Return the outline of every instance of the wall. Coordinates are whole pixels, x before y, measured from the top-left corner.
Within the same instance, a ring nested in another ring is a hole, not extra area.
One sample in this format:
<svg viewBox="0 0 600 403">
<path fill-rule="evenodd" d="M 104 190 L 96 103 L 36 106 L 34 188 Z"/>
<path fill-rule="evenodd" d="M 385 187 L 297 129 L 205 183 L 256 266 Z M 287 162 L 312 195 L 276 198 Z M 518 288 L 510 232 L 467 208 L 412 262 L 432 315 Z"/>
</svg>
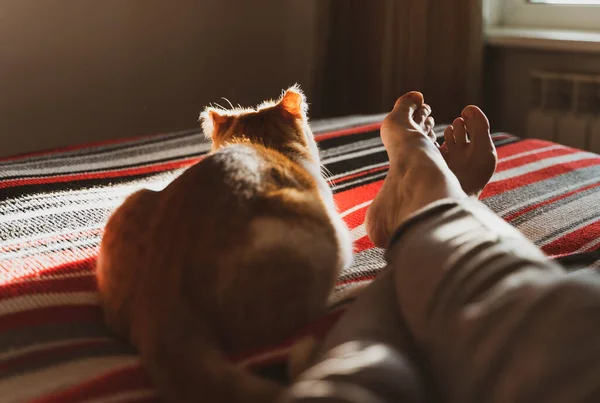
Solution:
<svg viewBox="0 0 600 403">
<path fill-rule="evenodd" d="M 529 74 L 530 70 L 545 70 L 553 72 L 600 73 L 600 54 L 568 53 L 549 51 L 540 51 L 527 49 L 497 48 L 496 47 L 486 49 L 485 66 L 484 89 L 485 99 L 484 106 L 494 130 L 507 131 L 520 136 L 524 136 L 526 116 L 531 103 L 531 92 Z"/>
<path fill-rule="evenodd" d="M 224 103 L 221 96 L 243 105 L 254 104 L 265 98 L 279 95 L 281 89 L 295 82 L 302 84 L 310 100 L 314 85 L 317 0 L 180 0 L 168 2 L 159 0 L 2 0 L 0 7 L 0 156 L 112 138 L 198 127 L 197 118 L 201 108 L 210 102 Z"/>
</svg>

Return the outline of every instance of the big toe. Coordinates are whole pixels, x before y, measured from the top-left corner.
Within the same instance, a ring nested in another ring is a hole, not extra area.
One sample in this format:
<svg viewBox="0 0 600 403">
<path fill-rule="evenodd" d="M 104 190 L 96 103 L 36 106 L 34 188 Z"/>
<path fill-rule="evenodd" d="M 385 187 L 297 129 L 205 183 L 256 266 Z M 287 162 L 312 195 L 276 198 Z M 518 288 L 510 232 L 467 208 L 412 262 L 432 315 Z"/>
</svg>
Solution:
<svg viewBox="0 0 600 403">
<path fill-rule="evenodd" d="M 406 125 L 413 123 L 413 117 L 415 113 L 424 103 L 423 95 L 419 92 L 414 91 L 405 94 L 397 100 L 392 111 L 387 117 L 394 121 Z"/>
<path fill-rule="evenodd" d="M 470 105 L 463 110 L 461 115 L 465 123 L 466 128 L 469 134 L 470 141 L 473 142 L 476 147 L 494 148 L 490 133 L 490 125 L 486 116 L 481 109 L 474 105 Z"/>
</svg>

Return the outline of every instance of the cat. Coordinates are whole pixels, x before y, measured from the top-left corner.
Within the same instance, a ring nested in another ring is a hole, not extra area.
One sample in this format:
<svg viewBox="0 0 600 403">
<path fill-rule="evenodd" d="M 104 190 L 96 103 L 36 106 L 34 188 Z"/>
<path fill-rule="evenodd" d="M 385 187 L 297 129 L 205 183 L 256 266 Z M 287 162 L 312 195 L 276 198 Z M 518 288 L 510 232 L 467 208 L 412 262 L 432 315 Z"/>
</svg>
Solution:
<svg viewBox="0 0 600 403">
<path fill-rule="evenodd" d="M 202 130 L 212 141 L 211 153 L 188 169 L 161 191 L 140 190 L 127 198 L 108 220 L 101 244 L 97 265 L 97 281 L 106 323 L 115 334 L 130 341 L 136 349 L 162 397 L 171 402 L 276 402 L 284 386 L 239 368 L 227 359 L 229 355 L 282 341 L 323 311 L 340 271 L 351 263 L 352 245 L 348 229 L 337 212 L 330 188 L 322 175 L 317 145 L 308 123 L 306 98 L 297 84 L 285 91 L 277 101 L 268 101 L 255 108 L 227 110 L 209 107 L 201 114 Z"/>
</svg>

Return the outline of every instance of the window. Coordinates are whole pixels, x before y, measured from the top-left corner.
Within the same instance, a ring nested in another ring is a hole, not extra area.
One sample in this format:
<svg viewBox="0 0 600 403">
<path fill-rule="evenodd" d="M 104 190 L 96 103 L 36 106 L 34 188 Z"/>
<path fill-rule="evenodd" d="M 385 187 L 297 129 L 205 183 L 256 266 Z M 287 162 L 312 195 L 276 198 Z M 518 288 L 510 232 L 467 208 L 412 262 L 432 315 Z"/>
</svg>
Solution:
<svg viewBox="0 0 600 403">
<path fill-rule="evenodd" d="M 496 0 L 503 3 L 501 14 L 501 25 L 506 26 L 528 28 L 543 28 L 575 30 L 600 31 L 600 0 Z"/>
</svg>

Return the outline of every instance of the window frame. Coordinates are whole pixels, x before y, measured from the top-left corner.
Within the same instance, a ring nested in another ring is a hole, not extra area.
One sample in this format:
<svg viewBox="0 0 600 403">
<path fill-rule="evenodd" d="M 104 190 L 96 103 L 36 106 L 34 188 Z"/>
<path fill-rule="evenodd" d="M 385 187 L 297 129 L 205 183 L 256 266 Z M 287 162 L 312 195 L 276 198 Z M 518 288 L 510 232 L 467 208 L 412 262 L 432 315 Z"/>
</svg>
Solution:
<svg viewBox="0 0 600 403">
<path fill-rule="evenodd" d="M 531 3 L 526 0 L 495 0 L 503 3 L 502 8 L 501 25 L 508 27 L 557 29 L 562 30 L 600 31 L 600 5 L 578 5 Z"/>
</svg>

